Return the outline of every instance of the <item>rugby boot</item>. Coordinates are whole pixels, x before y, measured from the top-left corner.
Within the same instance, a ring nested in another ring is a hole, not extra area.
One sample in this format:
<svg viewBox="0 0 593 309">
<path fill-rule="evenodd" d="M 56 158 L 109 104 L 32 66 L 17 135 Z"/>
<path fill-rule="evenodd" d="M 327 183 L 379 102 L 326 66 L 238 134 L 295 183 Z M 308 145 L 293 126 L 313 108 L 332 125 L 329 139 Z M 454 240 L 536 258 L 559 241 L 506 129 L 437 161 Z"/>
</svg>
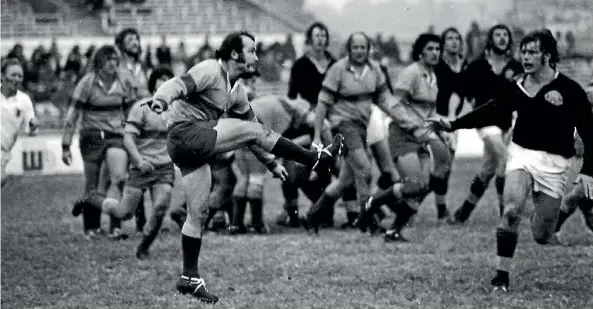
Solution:
<svg viewBox="0 0 593 309">
<path fill-rule="evenodd" d="M 317 148 L 317 159 L 315 163 L 312 168 L 313 173 L 314 171 L 318 176 L 330 174 L 334 166 L 338 156 L 341 154 L 343 146 L 343 137 L 341 134 L 337 134 L 334 138 L 331 144 L 323 148 Z"/>
<path fill-rule="evenodd" d="M 299 219 L 300 225 L 307 231 L 313 231 L 314 234 L 317 235 L 319 234 L 319 223 L 313 221 L 308 219 L 306 216 L 301 216 Z"/>
<path fill-rule="evenodd" d="M 401 233 L 395 230 L 389 230 L 385 232 L 384 237 L 384 241 L 387 242 L 408 242 L 408 240 L 401 235 Z"/>
<path fill-rule="evenodd" d="M 509 283 L 509 276 L 508 272 L 501 271 L 497 271 L 497 273 L 495 277 L 491 280 L 491 285 L 493 286 L 493 290 L 496 291 L 506 292 L 508 291 Z"/>
<path fill-rule="evenodd" d="M 208 292 L 206 288 L 204 280 L 201 278 L 190 278 L 185 276 L 181 276 L 181 278 L 177 281 L 176 286 L 177 291 L 182 295 L 189 294 L 199 300 L 203 302 L 211 304 L 215 304 L 219 299 L 218 297 Z"/>
<path fill-rule="evenodd" d="M 247 230 L 245 226 L 239 225 L 230 225 L 228 229 L 229 234 L 232 235 L 237 235 L 246 234 L 247 232 Z"/>
</svg>

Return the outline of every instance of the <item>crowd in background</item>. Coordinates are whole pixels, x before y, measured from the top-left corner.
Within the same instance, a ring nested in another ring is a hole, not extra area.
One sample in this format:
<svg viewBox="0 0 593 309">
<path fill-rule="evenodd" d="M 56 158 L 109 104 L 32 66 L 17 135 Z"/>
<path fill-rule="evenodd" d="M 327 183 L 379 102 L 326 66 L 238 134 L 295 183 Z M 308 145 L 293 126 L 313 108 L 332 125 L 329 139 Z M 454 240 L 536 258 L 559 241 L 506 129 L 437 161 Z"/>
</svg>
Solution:
<svg viewBox="0 0 593 309">
<path fill-rule="evenodd" d="M 42 128 L 61 128 L 70 95 L 77 81 L 83 76 L 89 62 L 96 48 L 93 44 L 84 51 L 77 45 L 66 53 L 59 48 L 59 40 L 54 39 L 48 48 L 40 44 L 32 53 L 30 58 L 25 57 L 22 44 L 16 44 L 5 57 L 16 58 L 20 60 L 25 70 L 24 89 L 31 97 L 34 103 L 50 103 L 54 108 L 50 115 L 40 115 Z M 166 36 L 162 36 L 160 44 L 156 46 L 147 45 L 143 46 L 141 60 L 147 71 L 161 66 L 170 68 L 177 75 L 181 74 L 198 62 L 214 57 L 215 47 L 211 45 L 210 41 L 207 37 L 204 44 L 195 49 L 186 45 L 183 41 L 179 42 L 175 48 L 167 41 Z M 258 67 L 262 81 L 270 83 L 287 82 L 282 78 L 282 73 L 287 73 L 297 57 L 292 35 L 289 34 L 284 42 L 278 42 L 265 46 L 260 42 L 257 49 L 259 61 Z M 393 35 L 386 38 L 379 33 L 374 38 L 374 44 L 371 57 L 389 67 L 400 67 L 408 61 L 408 57 L 402 53 L 401 45 Z M 485 36 L 485 30 L 480 28 L 478 24 L 474 22 L 465 36 L 465 55 L 468 60 L 476 59 L 484 48 Z M 563 55 L 570 55 L 574 47 L 574 36 L 568 31 L 563 37 L 561 33 L 556 33 L 561 51 Z M 341 43 L 330 45 L 330 50 L 337 58 L 345 55 Z M 522 37 L 524 32 L 520 29 L 514 29 L 514 37 L 519 41 Z M 434 27 L 429 27 L 428 32 L 434 31 Z"/>
</svg>

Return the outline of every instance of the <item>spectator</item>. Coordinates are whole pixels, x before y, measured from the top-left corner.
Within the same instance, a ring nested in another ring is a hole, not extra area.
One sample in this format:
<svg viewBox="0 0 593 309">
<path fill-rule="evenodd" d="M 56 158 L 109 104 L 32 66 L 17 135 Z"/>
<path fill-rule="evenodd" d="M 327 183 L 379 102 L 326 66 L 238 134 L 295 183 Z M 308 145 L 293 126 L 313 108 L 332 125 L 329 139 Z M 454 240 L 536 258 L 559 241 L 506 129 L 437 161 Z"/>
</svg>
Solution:
<svg viewBox="0 0 593 309">
<path fill-rule="evenodd" d="M 189 68 L 187 68 L 188 57 L 185 45 L 183 41 L 180 41 L 177 50 L 176 55 L 174 58 L 173 66 L 173 70 L 172 70 L 175 75 L 181 75 L 186 72 Z"/>
<path fill-rule="evenodd" d="M 66 80 L 70 80 L 73 76 L 75 81 L 77 81 L 82 69 L 82 56 L 80 52 L 80 47 L 76 44 L 69 53 L 64 67 L 65 77 Z"/>
<path fill-rule="evenodd" d="M 471 61 L 476 58 L 480 55 L 483 49 L 481 39 L 482 41 L 482 31 L 479 27 L 478 23 L 474 20 L 471 24 L 470 29 L 466 35 L 467 53 L 467 61 Z"/>
<path fill-rule="evenodd" d="M 147 71 L 151 71 L 154 67 L 153 60 L 152 52 L 152 48 L 150 44 L 149 43 L 146 47 L 146 51 L 145 55 L 144 66 L 145 67 Z"/>
<path fill-rule="evenodd" d="M 397 64 L 401 63 L 400 49 L 394 35 L 391 35 L 388 41 L 384 44 L 383 45 L 385 55 L 392 59 Z"/>
<path fill-rule="evenodd" d="M 566 50 L 566 56 L 572 56 L 575 54 L 576 42 L 575 36 L 571 30 L 570 30 L 565 34 Z"/>
<path fill-rule="evenodd" d="M 161 45 L 157 47 L 156 53 L 156 57 L 160 66 L 171 68 L 172 61 L 172 57 L 170 49 L 167 45 L 166 38 L 166 36 L 162 34 L 161 39 Z"/>
<path fill-rule="evenodd" d="M 83 66 L 84 68 L 81 73 L 83 75 L 87 73 L 92 60 L 92 58 L 96 49 L 96 46 L 94 45 L 90 45 L 84 55 L 84 57 L 83 62 L 84 60 Z"/>
<path fill-rule="evenodd" d="M 50 48 L 48 54 L 49 52 L 49 64 L 52 69 L 54 72 L 54 76 L 58 77 L 60 76 L 61 68 L 61 60 L 62 56 L 59 51 L 57 45 L 56 39 L 52 37 L 52 40 Z"/>
<path fill-rule="evenodd" d="M 288 34 L 286 40 L 286 41 L 283 47 L 285 60 L 291 60 L 293 63 L 296 58 L 296 52 L 293 41 L 293 37 L 292 34 Z"/>
</svg>

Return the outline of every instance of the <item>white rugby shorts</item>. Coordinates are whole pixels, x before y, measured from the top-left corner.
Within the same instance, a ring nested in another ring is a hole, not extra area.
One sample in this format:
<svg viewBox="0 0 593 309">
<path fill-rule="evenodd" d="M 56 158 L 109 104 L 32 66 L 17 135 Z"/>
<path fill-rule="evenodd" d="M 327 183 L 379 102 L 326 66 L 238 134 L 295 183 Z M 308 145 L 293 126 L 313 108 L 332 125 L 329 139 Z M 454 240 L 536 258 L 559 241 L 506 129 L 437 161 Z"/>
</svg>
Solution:
<svg viewBox="0 0 593 309">
<path fill-rule="evenodd" d="M 506 174 L 516 170 L 523 170 L 529 173 L 533 179 L 533 190 L 550 196 L 556 198 L 561 198 L 564 194 L 564 189 L 568 180 L 569 172 L 573 162 L 572 158 L 568 158 L 542 151 L 528 149 L 511 142 L 508 148 L 508 157 L 506 165 Z"/>
<path fill-rule="evenodd" d="M 480 138 L 484 138 L 486 136 L 498 135 L 502 135 L 503 133 L 503 131 L 497 126 L 488 126 L 486 127 L 485 127 L 477 129 Z"/>
</svg>

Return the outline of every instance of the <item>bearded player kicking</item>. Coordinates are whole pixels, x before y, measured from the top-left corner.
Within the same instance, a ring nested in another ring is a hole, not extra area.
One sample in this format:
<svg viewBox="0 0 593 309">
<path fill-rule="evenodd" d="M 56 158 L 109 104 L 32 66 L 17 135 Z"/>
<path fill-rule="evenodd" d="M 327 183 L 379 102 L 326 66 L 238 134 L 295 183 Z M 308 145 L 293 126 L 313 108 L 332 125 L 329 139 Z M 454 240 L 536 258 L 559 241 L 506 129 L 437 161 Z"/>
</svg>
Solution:
<svg viewBox="0 0 593 309">
<path fill-rule="evenodd" d="M 520 43 L 521 59 L 525 74 L 520 76 L 517 81 L 506 89 L 492 102 L 452 122 L 445 120 L 433 121 L 433 127 L 449 130 L 484 127 L 497 118 L 492 115 L 503 115 L 518 111 L 512 141 L 508 149 L 508 158 L 506 170 L 506 181 L 503 194 L 504 210 L 502 220 L 496 232 L 498 262 L 496 275 L 491 282 L 495 289 L 504 291 L 508 289 L 511 263 L 517 244 L 519 223 L 530 191 L 535 205 L 531 224 L 533 236 L 538 245 L 559 244 L 554 232 L 571 163 L 571 159 L 575 154 L 573 133 L 575 128 L 583 140 L 584 148 L 584 162 L 579 177 L 579 182 L 587 199 L 593 199 L 593 115 L 585 92 L 579 84 L 557 71 L 556 66 L 559 59 L 556 41 L 549 30 L 531 32 Z"/>
<path fill-rule="evenodd" d="M 216 155 L 248 146 L 276 177 L 285 178 L 287 173 L 284 167 L 276 163 L 274 155 L 299 162 L 309 167 L 317 173 L 328 173 L 342 146 L 342 135 L 337 135 L 331 145 L 320 151 L 312 151 L 301 147 L 260 124 L 249 104 L 245 90 L 239 79 L 240 75 L 254 72 L 257 59 L 254 36 L 246 32 L 236 32 L 226 36 L 216 54 L 217 60 L 206 60 L 194 66 L 184 75 L 168 81 L 159 88 L 153 98 L 151 108 L 158 112 L 166 110 L 171 106 L 168 122 L 168 147 L 169 153 L 175 164 L 181 169 L 183 177 L 182 184 L 188 208 L 188 215 L 182 229 L 183 273 L 177 284 L 177 290 L 183 294 L 190 294 L 202 301 L 213 303 L 218 302 L 218 297 L 208 292 L 198 270 L 198 259 L 202 241 L 202 213 L 208 199 L 211 183 L 209 160 Z M 231 117 L 220 119 L 224 111 Z"/>
</svg>

